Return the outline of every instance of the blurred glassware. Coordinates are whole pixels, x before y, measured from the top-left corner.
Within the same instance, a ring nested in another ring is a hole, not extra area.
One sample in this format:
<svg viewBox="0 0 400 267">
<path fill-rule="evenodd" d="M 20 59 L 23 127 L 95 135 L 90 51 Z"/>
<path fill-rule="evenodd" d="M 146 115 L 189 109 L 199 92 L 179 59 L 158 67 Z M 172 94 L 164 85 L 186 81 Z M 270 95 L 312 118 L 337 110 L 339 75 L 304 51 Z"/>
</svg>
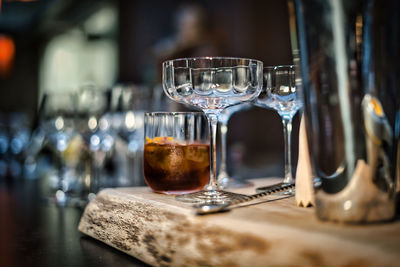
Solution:
<svg viewBox="0 0 400 267">
<path fill-rule="evenodd" d="M 152 93 L 149 87 L 139 85 L 131 84 L 118 84 L 112 88 L 111 107 L 112 110 L 124 110 L 122 111 L 131 110 L 150 110 L 152 102 Z"/>
<path fill-rule="evenodd" d="M 117 131 L 116 146 L 116 151 L 119 157 L 120 165 L 122 165 L 123 172 L 118 179 L 118 186 L 139 186 L 144 185 L 143 172 L 143 149 L 144 143 L 143 139 L 144 133 L 144 114 L 151 109 L 152 101 L 153 100 L 151 91 L 148 87 L 129 84 L 121 84 L 114 87 L 111 94 L 111 107 L 113 111 L 113 128 Z"/>
<path fill-rule="evenodd" d="M 28 146 L 30 137 L 30 121 L 26 113 L 20 112 L 14 112 L 6 114 L 0 114 L 0 177 L 17 178 L 23 178 L 24 172 L 23 164 L 25 156 L 25 152 Z"/>
<path fill-rule="evenodd" d="M 89 83 L 82 86 L 78 92 L 77 111 L 77 116 L 76 120 L 77 128 L 86 146 L 86 150 L 90 155 L 86 155 L 86 160 L 90 161 L 90 166 L 85 166 L 82 173 L 83 177 L 84 190 L 83 197 L 89 200 L 103 187 L 111 187 L 115 186 L 115 181 L 113 173 L 115 169 L 112 163 L 110 166 L 108 164 L 114 149 L 115 139 L 115 132 L 112 126 L 113 121 L 113 117 L 111 113 L 107 113 L 110 107 L 110 95 L 106 92 L 101 90 L 92 84 Z"/>
<path fill-rule="evenodd" d="M 266 108 L 270 108 L 276 110 L 282 119 L 284 139 L 285 159 L 285 174 L 283 183 L 288 184 L 294 184 L 295 182 L 292 175 L 291 152 L 291 143 L 292 121 L 293 117 L 302 106 L 302 101 L 296 87 L 296 73 L 294 65 L 289 65 L 285 66 L 279 66 L 265 67 L 263 75 L 264 78 L 263 83 L 263 89 L 255 102 L 256 105 Z M 288 193 L 293 194 L 293 190 Z"/>
<path fill-rule="evenodd" d="M 24 165 L 25 152 L 29 144 L 30 138 L 30 130 L 29 119 L 26 113 L 17 112 L 10 114 L 9 119 L 9 149 L 10 155 L 9 170 L 11 177 L 22 177 L 24 174 Z"/>
<path fill-rule="evenodd" d="M 133 111 L 131 110 L 124 113 L 124 122 L 119 132 L 119 136 L 124 143 L 127 149 L 128 169 L 127 175 L 129 184 L 137 186 L 140 185 L 144 185 L 143 172 L 143 152 L 144 120 L 144 111 L 138 110 Z"/>
<path fill-rule="evenodd" d="M 221 144 L 220 163 L 218 171 L 217 181 L 218 187 L 222 189 L 228 188 L 237 188 L 250 186 L 253 184 L 248 181 L 242 180 L 244 179 L 239 179 L 229 176 L 227 168 L 227 141 L 228 123 L 230 118 L 234 113 L 245 110 L 251 108 L 251 104 L 247 103 L 237 105 L 226 108 L 222 111 L 218 118 L 218 124 L 220 135 Z"/>
<path fill-rule="evenodd" d="M 150 111 L 170 111 L 168 112 L 174 111 L 172 108 L 176 102 L 172 101 L 163 91 L 162 86 L 162 84 L 157 84 L 153 89 L 152 97 L 151 102 Z"/>
<path fill-rule="evenodd" d="M 11 140 L 10 141 L 10 152 L 15 155 L 17 155 L 21 153 L 26 147 L 29 142 L 30 133 L 29 126 L 29 121 L 27 115 L 23 113 L 14 113 L 10 115 L 9 123 Z"/>
<path fill-rule="evenodd" d="M 24 160 L 23 164 L 24 172 L 24 178 L 32 179 L 42 177 L 42 172 L 44 168 L 40 168 L 39 164 L 37 162 L 45 140 L 45 130 L 39 125 L 35 125 L 37 126 L 32 127 L 31 134 L 26 149 L 24 153 Z"/>
<path fill-rule="evenodd" d="M 55 193 L 56 204 L 65 205 L 68 199 L 68 194 L 77 189 L 77 179 L 74 167 L 76 165 L 77 157 L 68 157 L 71 142 L 76 136 L 75 122 L 76 102 L 76 95 L 72 93 L 54 92 L 50 93 L 45 93 L 42 99 L 41 105 L 40 124 L 44 134 L 44 147 L 48 147 L 53 152 L 53 166 L 56 170 L 56 174 L 50 175 L 50 186 L 51 194 Z M 38 135 L 40 139 L 40 131 Z"/>
<path fill-rule="evenodd" d="M 9 145 L 9 140 L 7 124 L 6 117 L 4 114 L 0 114 L 0 177 L 6 177 L 8 172 L 7 153 Z"/>
</svg>

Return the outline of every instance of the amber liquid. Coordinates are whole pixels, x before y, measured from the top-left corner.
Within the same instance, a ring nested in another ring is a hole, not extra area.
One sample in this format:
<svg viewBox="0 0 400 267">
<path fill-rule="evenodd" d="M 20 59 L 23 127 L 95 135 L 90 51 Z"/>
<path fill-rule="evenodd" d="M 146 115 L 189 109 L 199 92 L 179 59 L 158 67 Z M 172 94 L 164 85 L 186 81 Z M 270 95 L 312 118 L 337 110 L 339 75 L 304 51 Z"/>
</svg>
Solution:
<svg viewBox="0 0 400 267">
<path fill-rule="evenodd" d="M 157 192 L 169 194 L 177 194 L 191 192 L 201 190 L 207 183 L 209 179 L 209 145 L 201 144 L 190 144 L 186 145 L 180 144 L 169 144 L 149 143 L 144 145 L 144 174 L 145 180 L 148 186 Z"/>
</svg>

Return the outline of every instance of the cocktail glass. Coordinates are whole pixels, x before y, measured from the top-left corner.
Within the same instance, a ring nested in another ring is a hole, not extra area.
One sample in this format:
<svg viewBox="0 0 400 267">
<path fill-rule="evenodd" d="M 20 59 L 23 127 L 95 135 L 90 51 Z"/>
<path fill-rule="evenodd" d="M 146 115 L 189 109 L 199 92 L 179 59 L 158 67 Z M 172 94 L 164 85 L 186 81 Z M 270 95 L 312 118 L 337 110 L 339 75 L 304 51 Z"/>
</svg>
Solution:
<svg viewBox="0 0 400 267">
<path fill-rule="evenodd" d="M 166 94 L 173 100 L 179 102 L 188 104 L 199 108 L 204 112 L 209 122 L 210 136 L 210 177 L 208 185 L 201 191 L 193 193 L 181 195 L 177 197 L 178 200 L 197 203 L 225 203 L 242 197 L 242 195 L 229 192 L 218 189 L 216 174 L 216 137 L 218 117 L 222 110 L 231 106 L 255 99 L 262 89 L 262 81 L 263 63 L 257 60 L 241 58 L 213 57 L 205 57 L 201 58 L 186 58 L 167 61 L 163 63 L 163 88 Z"/>
<path fill-rule="evenodd" d="M 276 110 L 281 117 L 283 126 L 285 158 L 285 175 L 283 181 L 284 184 L 294 184 L 295 181 L 292 175 L 291 150 L 291 143 L 292 121 L 293 117 L 302 106 L 303 105 L 298 91 L 298 87 L 296 87 L 296 71 L 294 65 L 288 65 L 286 66 L 279 66 L 265 67 L 263 75 L 264 78 L 262 91 L 259 95 L 255 102 L 255 104 L 262 107 Z M 293 194 L 294 190 L 290 191 L 283 194 Z"/>
</svg>

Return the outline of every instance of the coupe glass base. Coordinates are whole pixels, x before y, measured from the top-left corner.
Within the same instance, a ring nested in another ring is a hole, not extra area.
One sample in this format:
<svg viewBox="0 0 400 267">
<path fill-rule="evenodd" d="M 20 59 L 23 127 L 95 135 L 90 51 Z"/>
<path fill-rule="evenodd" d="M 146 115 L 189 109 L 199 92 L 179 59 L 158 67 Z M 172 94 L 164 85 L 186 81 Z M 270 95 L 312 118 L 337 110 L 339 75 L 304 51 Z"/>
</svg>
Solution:
<svg viewBox="0 0 400 267">
<path fill-rule="evenodd" d="M 229 192 L 221 190 L 203 190 L 197 192 L 186 194 L 176 196 L 175 199 L 182 202 L 193 203 L 199 204 L 202 203 L 226 204 L 238 199 L 243 199 L 247 197 L 246 195 Z"/>
</svg>

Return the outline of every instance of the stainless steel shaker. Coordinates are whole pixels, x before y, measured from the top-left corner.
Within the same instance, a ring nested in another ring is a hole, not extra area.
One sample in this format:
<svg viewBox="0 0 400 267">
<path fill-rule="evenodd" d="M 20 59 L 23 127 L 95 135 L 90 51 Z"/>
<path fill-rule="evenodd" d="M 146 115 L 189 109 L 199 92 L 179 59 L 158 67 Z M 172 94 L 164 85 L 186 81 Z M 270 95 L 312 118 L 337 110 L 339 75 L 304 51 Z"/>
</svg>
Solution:
<svg viewBox="0 0 400 267">
<path fill-rule="evenodd" d="M 315 181 L 316 212 L 319 219 L 353 223 L 360 223 L 390 220 L 395 214 L 396 174 L 400 125 L 400 0 L 294 0 L 300 52 L 300 62 L 308 140 Z"/>
</svg>

